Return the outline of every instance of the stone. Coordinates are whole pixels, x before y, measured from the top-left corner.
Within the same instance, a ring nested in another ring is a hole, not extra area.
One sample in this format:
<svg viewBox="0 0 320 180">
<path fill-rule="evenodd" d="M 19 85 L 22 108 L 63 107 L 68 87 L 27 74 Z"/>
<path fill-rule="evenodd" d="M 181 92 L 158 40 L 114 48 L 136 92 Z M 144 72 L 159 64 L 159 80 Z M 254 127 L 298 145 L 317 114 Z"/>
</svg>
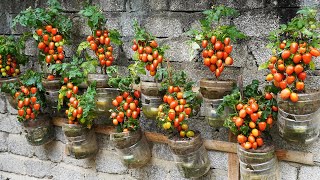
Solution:
<svg viewBox="0 0 320 180">
<path fill-rule="evenodd" d="M 0 120 L 1 118 L 0 125 L 0 131 L 8 132 L 9 133 L 18 134 L 22 132 L 22 128 L 20 124 L 17 120 L 17 117 L 15 115 L 5 114 L 0 114 Z"/>
<path fill-rule="evenodd" d="M 7 106 L 7 112 L 12 115 L 17 115 L 18 110 L 12 107 L 8 101 L 7 97 L 6 99 L 7 101 L 6 105 L 7 104 L 6 108 Z"/>
<path fill-rule="evenodd" d="M 26 170 L 27 175 L 28 175 L 40 178 L 47 177 L 51 174 L 52 173 L 50 173 L 53 167 L 57 165 L 49 161 L 44 161 L 31 158 L 29 159 L 27 159 L 24 164 L 25 164 Z"/>
<path fill-rule="evenodd" d="M 320 167 L 318 166 L 302 166 L 300 169 L 298 177 L 299 180 L 301 179 L 302 180 L 308 179 L 309 180 L 315 180 L 319 179 L 320 175 Z"/>
<path fill-rule="evenodd" d="M 97 173 L 99 174 L 95 177 L 99 180 L 104 180 L 108 179 L 117 180 L 135 180 L 135 179 L 127 175 L 123 175 L 111 174 L 101 173 Z"/>
<path fill-rule="evenodd" d="M 24 10 L 31 6 L 32 7 L 36 6 L 35 5 L 34 1 L 32 0 L 18 1 L 20 0 L 14 0 L 10 1 L 2 1 L 0 2 L 0 6 L 3 12 L 12 13 L 19 13 Z"/>
<path fill-rule="evenodd" d="M 167 45 L 171 48 L 165 51 L 165 55 L 170 61 L 179 62 L 184 62 L 189 63 L 192 59 L 190 58 L 194 57 L 194 54 L 192 53 L 192 49 L 188 42 L 189 39 L 185 36 L 179 36 L 181 37 L 174 38 L 170 38 L 164 39 L 160 41 L 161 44 L 159 45 Z"/>
<path fill-rule="evenodd" d="M 210 9 L 211 5 L 212 5 L 212 1 L 210 0 L 195 1 L 189 0 L 181 1 L 183 0 L 170 0 L 169 3 L 170 8 L 168 8 L 172 11 L 200 11 Z"/>
<path fill-rule="evenodd" d="M 279 162 L 279 164 L 281 176 L 282 179 L 295 179 L 297 176 L 297 168 L 292 166 L 289 164 L 285 162 Z"/>
<path fill-rule="evenodd" d="M 166 161 L 154 158 L 152 158 L 152 160 L 144 166 L 140 168 L 134 169 L 129 169 L 129 173 L 133 178 L 140 179 L 157 179 L 167 177 L 168 174 L 172 174 L 171 173 L 170 171 L 175 168 L 176 168 L 174 163 L 171 161 Z"/>
<path fill-rule="evenodd" d="M 66 142 L 66 140 L 63 132 L 61 127 L 55 126 L 55 136 L 56 140 L 60 141 L 65 144 Z"/>
<path fill-rule="evenodd" d="M 0 132 L 0 152 L 2 152 L 7 151 L 8 147 L 8 138 L 9 134 L 5 132 Z"/>
<path fill-rule="evenodd" d="M 69 11 L 73 12 L 76 11 L 81 11 L 79 10 L 83 9 L 83 3 L 80 1 L 72 0 L 74 1 L 66 0 L 62 0 L 61 3 L 61 5 L 63 10 L 68 12 Z"/>
<path fill-rule="evenodd" d="M 98 5 L 103 8 L 101 9 L 104 11 L 125 11 L 125 0 L 93 0 L 93 4 Z"/>
<path fill-rule="evenodd" d="M 243 32 L 248 36 L 259 37 L 264 37 L 268 36 L 270 32 L 278 28 L 279 26 L 279 18 L 277 17 L 277 13 L 273 11 L 263 9 L 261 10 L 249 11 L 242 13 L 242 15 L 234 19 L 234 23 L 239 30 Z"/>
<path fill-rule="evenodd" d="M 22 175 L 25 175 L 26 173 L 26 168 L 25 163 L 27 158 L 22 156 L 15 155 L 8 153 L 0 153 L 0 159 L 2 163 L 0 163 L 0 171 L 10 172 Z M 3 163 L 4 162 L 6 163 Z"/>
<path fill-rule="evenodd" d="M 28 157 L 32 157 L 34 153 L 34 147 L 28 144 L 28 143 L 24 135 L 14 134 L 9 134 L 8 139 L 8 150 L 9 152 L 14 154 Z"/>
<path fill-rule="evenodd" d="M 239 0 L 235 1 L 229 0 L 216 0 L 218 1 L 214 1 L 214 5 L 218 5 L 222 4 L 228 7 L 231 7 L 237 9 L 254 9 L 263 8 L 272 3 L 269 3 L 265 0 Z"/>
<path fill-rule="evenodd" d="M 78 166 L 84 168 L 89 169 L 95 166 L 95 162 L 93 157 L 91 158 L 80 159 L 76 159 L 72 157 L 67 155 L 64 153 L 63 159 L 64 163 L 75 166 Z"/>
<path fill-rule="evenodd" d="M 100 150 L 97 155 L 96 158 L 96 170 L 99 172 L 101 172 L 113 174 L 124 174 L 127 172 L 127 168 L 122 164 L 120 159 L 116 153 L 111 151 L 101 150 Z"/>
</svg>

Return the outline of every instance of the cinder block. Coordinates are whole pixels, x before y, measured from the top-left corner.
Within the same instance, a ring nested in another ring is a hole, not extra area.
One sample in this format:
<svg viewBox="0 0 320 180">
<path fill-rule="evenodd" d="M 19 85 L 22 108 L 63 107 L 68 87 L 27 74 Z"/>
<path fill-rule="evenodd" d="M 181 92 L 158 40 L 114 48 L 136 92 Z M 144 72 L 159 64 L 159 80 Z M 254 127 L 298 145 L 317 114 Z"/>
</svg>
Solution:
<svg viewBox="0 0 320 180">
<path fill-rule="evenodd" d="M 152 157 L 155 158 L 163 160 L 172 161 L 173 161 L 173 157 L 169 147 L 167 144 L 159 143 L 153 143 L 152 150 Z"/>
<path fill-rule="evenodd" d="M 39 179 L 44 180 L 50 180 L 46 178 L 37 178 L 25 175 L 19 175 L 14 173 L 10 173 L 2 171 L 1 171 L 0 175 L 0 179 L 2 180 L 6 180 L 10 179 L 15 180 L 41 180 Z"/>
<path fill-rule="evenodd" d="M 155 10 L 160 10 L 164 11 L 162 10 L 167 10 L 169 9 L 169 5 L 168 0 L 149 0 L 149 3 L 148 1 L 150 8 L 150 9 Z"/>
<path fill-rule="evenodd" d="M 0 152 L 3 152 L 8 150 L 8 136 L 9 134 L 5 132 L 0 132 Z"/>
<path fill-rule="evenodd" d="M 216 0 L 218 1 L 214 1 L 214 5 L 218 5 L 222 4 L 228 7 L 231 7 L 237 9 L 252 9 L 263 8 L 267 6 L 268 5 L 274 6 L 276 4 L 270 4 L 275 2 L 277 1 L 273 1 L 270 3 L 268 3 L 264 0 L 240 0 L 236 1 L 228 0 Z"/>
<path fill-rule="evenodd" d="M 172 0 L 170 1 L 169 2 L 170 8 L 168 8 L 172 11 L 200 11 L 210 9 L 211 5 L 212 5 L 212 1 L 210 0 L 195 1 L 189 0 Z"/>
<path fill-rule="evenodd" d="M 63 159 L 64 163 L 75 166 L 77 166 L 88 169 L 93 168 L 95 165 L 95 160 L 92 158 L 80 159 L 76 159 L 72 157 L 68 156 L 64 153 Z"/>
<path fill-rule="evenodd" d="M 28 143 L 24 135 L 14 134 L 9 134 L 8 139 L 8 150 L 9 152 L 14 154 L 28 157 L 32 157 L 34 153 L 34 147 L 28 144 Z"/>
<path fill-rule="evenodd" d="M 279 162 L 280 172 L 281 179 L 292 179 L 292 180 L 297 178 L 297 168 L 293 166 L 292 167 L 289 163 L 285 162 Z"/>
<path fill-rule="evenodd" d="M 99 5 L 101 7 L 103 11 L 125 11 L 125 0 L 93 0 L 93 4 Z"/>
<path fill-rule="evenodd" d="M 298 177 L 299 180 L 301 179 L 302 180 L 306 180 L 304 179 L 311 180 L 318 180 L 320 176 L 320 167 L 318 166 L 302 166 L 300 169 Z"/>
<path fill-rule="evenodd" d="M 29 38 L 25 43 L 25 54 L 29 56 L 36 56 L 38 52 L 37 46 L 38 48 L 38 46 L 36 42 L 33 38 Z"/>
<path fill-rule="evenodd" d="M 70 179 L 71 176 L 73 180 L 81 180 L 85 179 L 86 176 L 92 175 L 96 173 L 94 169 L 86 169 L 70 165 L 63 163 L 59 163 L 58 165 L 52 168 L 50 172 L 50 176 L 52 176 L 54 180 L 69 179 Z"/>
<path fill-rule="evenodd" d="M 39 178 L 48 177 L 49 177 L 51 173 L 52 168 L 55 166 L 56 166 L 56 164 L 49 161 L 45 161 L 39 160 L 33 158 L 29 158 L 25 160 L 26 174 L 32 176 Z"/>
<path fill-rule="evenodd" d="M 101 172 L 113 174 L 124 174 L 127 172 L 127 168 L 122 164 L 120 159 L 116 153 L 111 151 L 101 150 L 100 150 L 97 155 L 96 158 L 96 170 L 99 172 Z"/>
<path fill-rule="evenodd" d="M 63 10 L 68 12 L 69 11 L 80 11 L 83 7 L 82 8 L 82 3 L 81 1 L 73 0 L 72 1 L 68 0 L 61 0 L 63 1 L 59 1 L 61 2 L 61 7 L 62 5 Z"/>
<path fill-rule="evenodd" d="M 263 9 L 261 10 L 248 11 L 243 13 L 239 17 L 235 18 L 234 22 L 238 29 L 245 33 L 246 35 L 256 37 L 264 37 L 268 36 L 270 32 L 278 28 L 279 26 L 279 20 L 276 12 L 268 10 Z"/>
<path fill-rule="evenodd" d="M 49 160 L 53 162 L 61 162 L 63 158 L 65 151 L 65 144 L 59 141 L 53 141 L 49 143 L 41 146 L 35 146 L 34 149 L 34 154 L 38 159 L 45 160 Z"/>
<path fill-rule="evenodd" d="M 211 166 L 211 168 L 222 170 L 223 170 L 227 171 L 228 169 L 228 153 L 226 153 L 215 151 L 208 151 L 208 156 L 210 160 Z"/>
<path fill-rule="evenodd" d="M 4 131 L 5 132 L 17 134 L 22 132 L 22 128 L 17 120 L 17 119 L 16 115 L 4 114 L 0 114 L 0 120 L 1 118 L 0 125 L 0 131 Z"/>
<path fill-rule="evenodd" d="M 3 114 L 7 113 L 7 107 L 6 109 L 7 103 L 6 105 L 7 100 L 6 102 L 6 97 L 4 93 L 0 93 L 0 113 Z"/>
<path fill-rule="evenodd" d="M 22 156 L 15 155 L 8 153 L 0 153 L 0 162 L 1 160 L 0 167 L 0 171 L 10 172 L 22 175 L 25 175 L 26 173 L 26 167 L 25 163 L 27 158 L 26 158 Z"/>
</svg>

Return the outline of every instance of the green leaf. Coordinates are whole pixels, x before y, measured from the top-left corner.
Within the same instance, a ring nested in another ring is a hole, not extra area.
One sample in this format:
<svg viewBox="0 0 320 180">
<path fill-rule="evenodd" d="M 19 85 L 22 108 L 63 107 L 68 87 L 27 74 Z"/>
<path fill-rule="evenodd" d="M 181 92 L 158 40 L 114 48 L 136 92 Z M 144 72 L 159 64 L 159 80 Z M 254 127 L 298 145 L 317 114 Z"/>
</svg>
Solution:
<svg viewBox="0 0 320 180">
<path fill-rule="evenodd" d="M 311 70 L 315 70 L 316 68 L 314 61 L 311 61 L 309 64 L 309 66 Z"/>
<path fill-rule="evenodd" d="M 266 61 L 266 62 L 260 65 L 258 69 L 258 70 L 267 69 L 269 64 L 271 63 L 268 61 Z"/>
<path fill-rule="evenodd" d="M 109 35 L 111 42 L 117 45 L 121 45 L 123 42 L 121 40 L 121 36 L 119 32 L 117 30 L 113 29 L 114 30 L 109 30 Z"/>
<path fill-rule="evenodd" d="M 90 43 L 86 41 L 82 42 L 81 42 L 78 47 L 77 50 L 77 55 L 80 56 L 81 52 L 85 49 L 89 48 L 90 47 Z"/>
</svg>

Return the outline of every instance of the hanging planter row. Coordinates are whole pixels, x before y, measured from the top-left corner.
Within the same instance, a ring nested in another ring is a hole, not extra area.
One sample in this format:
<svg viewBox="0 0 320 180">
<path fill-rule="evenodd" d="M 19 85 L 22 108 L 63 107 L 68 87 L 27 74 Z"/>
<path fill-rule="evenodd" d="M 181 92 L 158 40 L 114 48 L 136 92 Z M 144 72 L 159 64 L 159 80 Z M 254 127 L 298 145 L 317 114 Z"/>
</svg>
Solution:
<svg viewBox="0 0 320 180">
<path fill-rule="evenodd" d="M 98 153 L 97 141 L 92 126 L 100 124 L 115 126 L 116 132 L 109 135 L 122 161 L 129 168 L 138 168 L 148 163 L 151 158 L 151 152 L 139 121 L 142 112 L 146 118 L 156 120 L 159 127 L 168 133 L 168 144 L 173 154 L 175 162 L 183 177 L 190 178 L 201 177 L 209 171 L 210 165 L 208 155 L 199 132 L 189 127 L 189 122 L 199 111 L 202 103 L 201 115 L 205 117 L 209 124 L 214 127 L 226 126 L 237 136 L 241 175 L 242 179 L 277 179 L 277 159 L 268 134 L 276 118 L 280 134 L 286 141 L 305 143 L 311 143 L 316 140 L 319 134 L 318 113 L 320 106 L 318 102 L 319 92 L 309 93 L 304 90 L 305 71 L 315 67 L 311 57 L 320 55 L 318 50 L 319 42 L 316 31 L 319 25 L 315 18 L 316 12 L 312 9 L 301 9 L 298 16 L 271 35 L 271 47 L 274 54 L 267 62 L 261 65 L 259 69 L 268 68 L 270 72 L 265 80 L 274 82 L 266 86 L 264 92 L 259 90 L 259 82 L 255 80 L 244 88 L 236 88 L 238 78 L 225 78 L 221 76 L 226 67 L 233 64 L 231 53 L 233 49 L 231 43 L 246 37 L 234 25 L 220 25 L 220 19 L 240 15 L 234 9 L 223 6 L 219 6 L 204 12 L 206 18 L 201 21 L 201 29 L 188 31 L 192 39 L 191 44 L 194 49 L 202 51 L 201 55 L 204 63 L 215 75 L 217 79 L 201 79 L 200 84 L 200 95 L 192 90 L 194 83 L 189 81 L 185 72 L 173 69 L 169 60 L 165 58 L 165 51 L 168 47 L 159 45 L 153 36 L 135 22 L 134 27 L 135 33 L 132 49 L 135 53 L 133 57 L 135 63 L 128 66 L 129 76 L 121 76 L 112 64 L 115 59 L 113 53 L 114 45 L 122 44 L 119 32 L 105 28 L 106 20 L 101 10 L 94 6 L 89 6 L 79 12 L 86 19 L 92 32 L 79 46 L 76 54 L 69 60 L 65 59 L 64 45 L 69 42 L 72 23 L 68 18 L 60 13 L 62 9 L 57 0 L 48 1 L 48 8 L 26 9 L 15 18 L 13 25 L 19 24 L 34 29 L 33 37 L 38 44 L 39 54 L 39 61 L 42 66 L 43 74 L 27 71 L 18 79 L 14 78 L 20 73 L 19 64 L 24 64 L 27 60 L 20 54 L 23 44 L 15 47 L 13 39 L 0 39 L 1 46 L 9 47 L 0 50 L 2 92 L 8 93 L 9 104 L 18 109 L 18 119 L 25 128 L 27 141 L 33 145 L 41 145 L 50 142 L 54 136 L 51 117 L 65 117 L 62 129 L 65 135 L 68 154 L 77 159 L 88 158 Z M 141 92 L 133 88 L 140 83 Z M 31 16 L 36 10 L 40 17 Z M 214 30 L 212 26 L 213 22 L 216 22 Z M 38 19 L 43 16 L 47 19 Z"/>
</svg>

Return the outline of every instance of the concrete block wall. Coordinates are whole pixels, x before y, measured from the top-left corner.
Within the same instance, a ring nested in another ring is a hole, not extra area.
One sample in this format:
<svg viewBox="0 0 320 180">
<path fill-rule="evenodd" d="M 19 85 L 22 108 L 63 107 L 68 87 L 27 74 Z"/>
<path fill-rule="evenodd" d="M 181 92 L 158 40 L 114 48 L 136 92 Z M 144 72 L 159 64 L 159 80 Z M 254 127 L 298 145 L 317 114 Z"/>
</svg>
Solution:
<svg viewBox="0 0 320 180">
<path fill-rule="evenodd" d="M 320 2 L 316 0 L 238 0 L 218 0 L 214 1 L 208 0 L 197 1 L 187 0 L 91 0 L 91 3 L 101 6 L 108 20 L 106 27 L 118 29 L 123 37 L 124 44 L 116 50 L 117 58 L 116 65 L 126 66 L 132 57 L 131 45 L 133 33 L 132 20 L 136 19 L 149 31 L 159 38 L 160 44 L 167 44 L 171 46 L 167 54 L 175 67 L 185 69 L 192 79 L 197 82 L 204 77 L 213 77 L 212 73 L 205 67 L 197 57 L 192 60 L 189 52 L 190 48 L 187 44 L 188 38 L 184 33 L 192 27 L 196 27 L 199 20 L 202 16 L 201 11 L 208 9 L 213 5 L 222 4 L 239 9 L 241 16 L 230 21 L 249 36 L 249 38 L 234 45 L 233 56 L 235 60 L 235 66 L 225 70 L 225 76 L 238 77 L 241 67 L 244 78 L 244 84 L 250 83 L 252 79 L 264 80 L 265 71 L 258 71 L 258 66 L 270 56 L 271 52 L 266 47 L 268 33 L 293 17 L 300 6 L 312 5 L 320 9 Z M 3 95 L 0 95 L 0 179 L 94 179 L 130 180 L 135 179 L 183 179 L 174 165 L 172 156 L 166 144 L 150 143 L 152 150 L 152 161 L 144 167 L 139 169 L 126 169 L 115 154 L 115 149 L 110 145 L 109 136 L 97 134 L 97 138 L 100 150 L 94 159 L 76 160 L 66 156 L 64 147 L 65 141 L 60 127 L 55 127 L 56 137 L 52 143 L 38 147 L 34 147 L 27 144 L 23 131 L 16 119 L 17 112 L 9 104 Z M 2 0 L 0 4 L 0 34 L 13 34 L 17 36 L 24 32 L 25 28 L 19 27 L 15 30 L 11 29 L 12 19 L 22 10 L 30 6 L 35 7 L 44 7 L 45 0 L 26 0 L 22 1 L 14 0 Z M 82 7 L 81 0 L 61 0 L 64 11 L 74 21 L 73 44 L 68 46 L 66 56 L 71 57 L 80 41 L 84 40 L 86 36 L 90 34 L 90 29 L 85 24 L 85 20 L 79 17 L 77 13 Z M 280 162 L 281 179 L 290 180 L 315 180 L 320 179 L 320 166 L 307 166 L 294 163 Z M 227 179 L 228 163 L 228 153 L 209 151 L 211 166 L 209 173 L 199 179 Z M 201 118 L 194 118 L 190 124 L 193 128 L 201 131 L 204 138 L 227 141 L 228 132 L 225 128 L 213 129 Z M 285 149 L 309 152 L 313 153 L 316 161 L 320 163 L 320 140 L 309 146 L 298 146 L 288 144 L 278 136 L 277 127 L 274 127 L 272 134 L 276 147 Z M 30 39 L 27 43 L 26 54 L 34 61 L 28 64 L 25 69 L 30 68 L 39 69 L 36 60 L 37 50 L 34 41 Z M 156 123 L 142 117 L 141 121 L 145 129 L 157 132 Z M 314 87 L 318 86 L 319 78 L 313 76 L 310 84 Z"/>
</svg>

